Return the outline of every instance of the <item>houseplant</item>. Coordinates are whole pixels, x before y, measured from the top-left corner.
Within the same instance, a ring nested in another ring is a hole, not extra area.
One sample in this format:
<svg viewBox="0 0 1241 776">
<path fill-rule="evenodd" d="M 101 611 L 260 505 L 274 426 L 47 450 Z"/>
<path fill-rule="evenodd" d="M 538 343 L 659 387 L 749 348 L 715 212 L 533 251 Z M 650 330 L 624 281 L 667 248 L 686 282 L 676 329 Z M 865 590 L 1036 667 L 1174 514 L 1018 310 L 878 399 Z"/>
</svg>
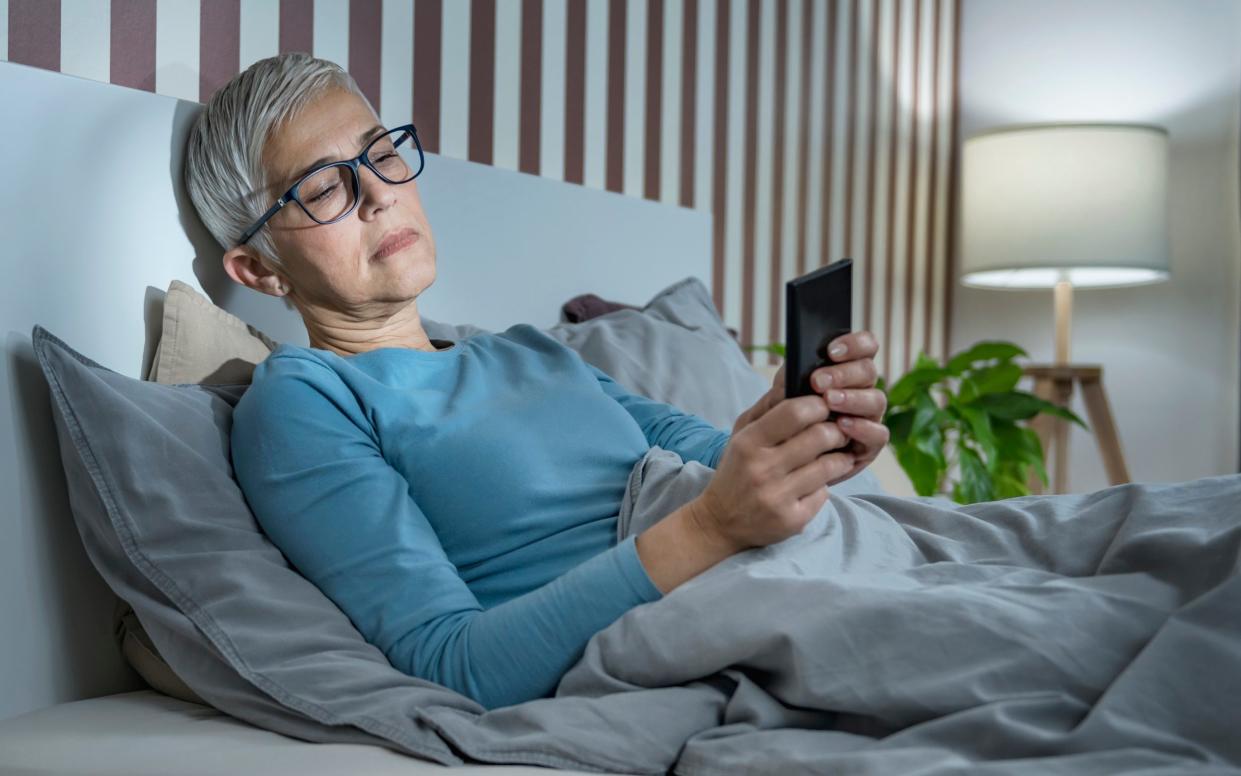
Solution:
<svg viewBox="0 0 1241 776">
<path fill-rule="evenodd" d="M 890 444 L 918 494 L 926 497 L 947 492 L 958 503 L 971 503 L 1030 494 L 1026 484 L 1032 467 L 1045 485 L 1048 482 L 1042 447 L 1037 434 L 1023 423 L 1042 413 L 1057 416 L 1088 428 L 1074 412 L 1016 388 L 1024 371 L 1012 360 L 1027 353 L 1017 345 L 1001 341 L 983 341 L 948 358 L 943 364 L 921 352 L 912 368 L 888 388 L 880 378 L 877 386 L 887 392 L 888 406 L 883 421 L 890 431 Z M 784 345 L 775 343 L 748 348 L 784 355 Z"/>
</svg>

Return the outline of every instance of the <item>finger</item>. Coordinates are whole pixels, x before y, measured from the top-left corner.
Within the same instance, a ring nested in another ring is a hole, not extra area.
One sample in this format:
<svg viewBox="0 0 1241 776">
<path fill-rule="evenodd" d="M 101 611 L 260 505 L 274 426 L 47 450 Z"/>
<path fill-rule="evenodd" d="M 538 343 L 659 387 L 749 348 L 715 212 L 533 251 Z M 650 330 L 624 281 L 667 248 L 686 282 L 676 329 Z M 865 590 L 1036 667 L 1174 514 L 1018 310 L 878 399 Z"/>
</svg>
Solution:
<svg viewBox="0 0 1241 776">
<path fill-rule="evenodd" d="M 782 473 L 790 472 L 815 459 L 821 454 L 846 446 L 851 441 L 834 422 L 826 421 L 812 424 L 778 446 L 779 458 L 776 464 L 777 469 Z"/>
<path fill-rule="evenodd" d="M 826 453 L 805 464 L 787 475 L 785 484 L 791 492 L 802 498 L 812 495 L 815 490 L 823 488 L 829 483 L 839 479 L 854 467 L 855 458 L 851 453 L 841 451 Z"/>
<path fill-rule="evenodd" d="M 890 438 L 890 432 L 886 425 L 869 419 L 849 416 L 842 416 L 837 422 L 841 432 L 866 449 L 868 453 L 872 451 L 876 452 L 887 444 Z"/>
<path fill-rule="evenodd" d="M 812 517 L 816 515 L 830 497 L 830 492 L 827 487 L 818 487 L 810 494 L 800 498 L 797 503 L 799 510 Z"/>
<path fill-rule="evenodd" d="M 830 409 L 838 413 L 858 416 L 871 419 L 881 419 L 886 409 L 887 401 L 886 395 L 882 390 L 872 389 L 830 389 L 826 395 Z"/>
<path fill-rule="evenodd" d="M 810 424 L 827 420 L 829 408 L 819 395 L 808 395 L 781 400 L 761 417 L 754 420 L 746 429 L 757 443 L 763 446 L 775 446 L 789 438 Z"/>
<path fill-rule="evenodd" d="M 846 359 L 850 360 L 873 357 L 878 351 L 878 343 L 873 334 L 867 330 L 862 330 L 849 333 L 836 338 L 829 343 L 828 354 L 831 360 L 838 362 Z"/>
<path fill-rule="evenodd" d="M 814 374 L 822 374 L 828 377 L 829 383 L 825 388 L 871 388 L 876 384 L 877 370 L 872 359 L 868 358 L 860 359 L 822 367 L 816 370 Z"/>
</svg>

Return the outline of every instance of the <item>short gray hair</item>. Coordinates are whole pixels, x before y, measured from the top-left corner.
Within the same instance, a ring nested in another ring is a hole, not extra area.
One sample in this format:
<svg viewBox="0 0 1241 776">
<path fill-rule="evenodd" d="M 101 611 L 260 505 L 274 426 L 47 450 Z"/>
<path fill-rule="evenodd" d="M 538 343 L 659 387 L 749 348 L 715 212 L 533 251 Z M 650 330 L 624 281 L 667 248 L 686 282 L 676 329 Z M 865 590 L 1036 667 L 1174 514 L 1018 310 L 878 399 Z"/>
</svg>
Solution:
<svg viewBox="0 0 1241 776">
<path fill-rule="evenodd" d="M 295 118 L 310 102 L 334 87 L 354 92 L 375 112 L 355 81 L 339 64 L 301 52 L 290 52 L 256 61 L 219 89 L 211 97 L 191 128 L 187 143 L 184 168 L 184 185 L 205 227 L 226 250 L 237 245 L 243 232 L 270 207 L 275 197 L 264 191 L 271 183 L 262 164 L 263 151 L 274 130 Z M 262 228 L 247 242 L 277 267 L 283 266 L 267 228 Z"/>
</svg>

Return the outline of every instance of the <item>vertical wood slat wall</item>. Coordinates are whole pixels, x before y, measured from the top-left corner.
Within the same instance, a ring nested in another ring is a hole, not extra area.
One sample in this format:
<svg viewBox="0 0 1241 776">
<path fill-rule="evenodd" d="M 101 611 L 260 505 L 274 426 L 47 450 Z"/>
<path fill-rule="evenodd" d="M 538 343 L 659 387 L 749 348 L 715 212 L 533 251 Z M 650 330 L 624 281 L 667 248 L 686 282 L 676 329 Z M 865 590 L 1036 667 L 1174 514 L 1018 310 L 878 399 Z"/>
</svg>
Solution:
<svg viewBox="0 0 1241 776">
<path fill-rule="evenodd" d="M 0 0 L 0 58 L 186 99 L 204 100 L 231 76 L 258 59 L 291 50 L 308 51 L 346 66 L 387 124 L 414 120 L 429 151 L 714 214 L 713 291 L 718 310 L 745 344 L 783 341 L 783 281 L 844 256 L 855 258 L 854 325 L 874 331 L 882 345 L 879 368 L 890 380 L 905 371 L 920 349 L 939 356 L 946 347 L 951 305 L 952 202 L 960 0 Z M 588 289 L 609 299 L 607 288 Z"/>
</svg>

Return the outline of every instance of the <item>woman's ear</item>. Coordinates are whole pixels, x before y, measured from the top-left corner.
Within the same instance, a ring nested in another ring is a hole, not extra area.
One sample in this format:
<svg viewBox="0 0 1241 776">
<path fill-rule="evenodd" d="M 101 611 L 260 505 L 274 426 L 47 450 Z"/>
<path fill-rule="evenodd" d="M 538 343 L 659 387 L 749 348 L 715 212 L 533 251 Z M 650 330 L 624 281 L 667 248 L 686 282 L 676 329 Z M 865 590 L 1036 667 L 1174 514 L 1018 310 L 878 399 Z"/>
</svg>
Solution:
<svg viewBox="0 0 1241 776">
<path fill-rule="evenodd" d="M 279 297 L 289 292 L 289 285 L 279 274 L 269 268 L 246 246 L 238 246 L 225 252 L 222 259 L 226 273 L 236 282 L 261 293 Z"/>
</svg>

